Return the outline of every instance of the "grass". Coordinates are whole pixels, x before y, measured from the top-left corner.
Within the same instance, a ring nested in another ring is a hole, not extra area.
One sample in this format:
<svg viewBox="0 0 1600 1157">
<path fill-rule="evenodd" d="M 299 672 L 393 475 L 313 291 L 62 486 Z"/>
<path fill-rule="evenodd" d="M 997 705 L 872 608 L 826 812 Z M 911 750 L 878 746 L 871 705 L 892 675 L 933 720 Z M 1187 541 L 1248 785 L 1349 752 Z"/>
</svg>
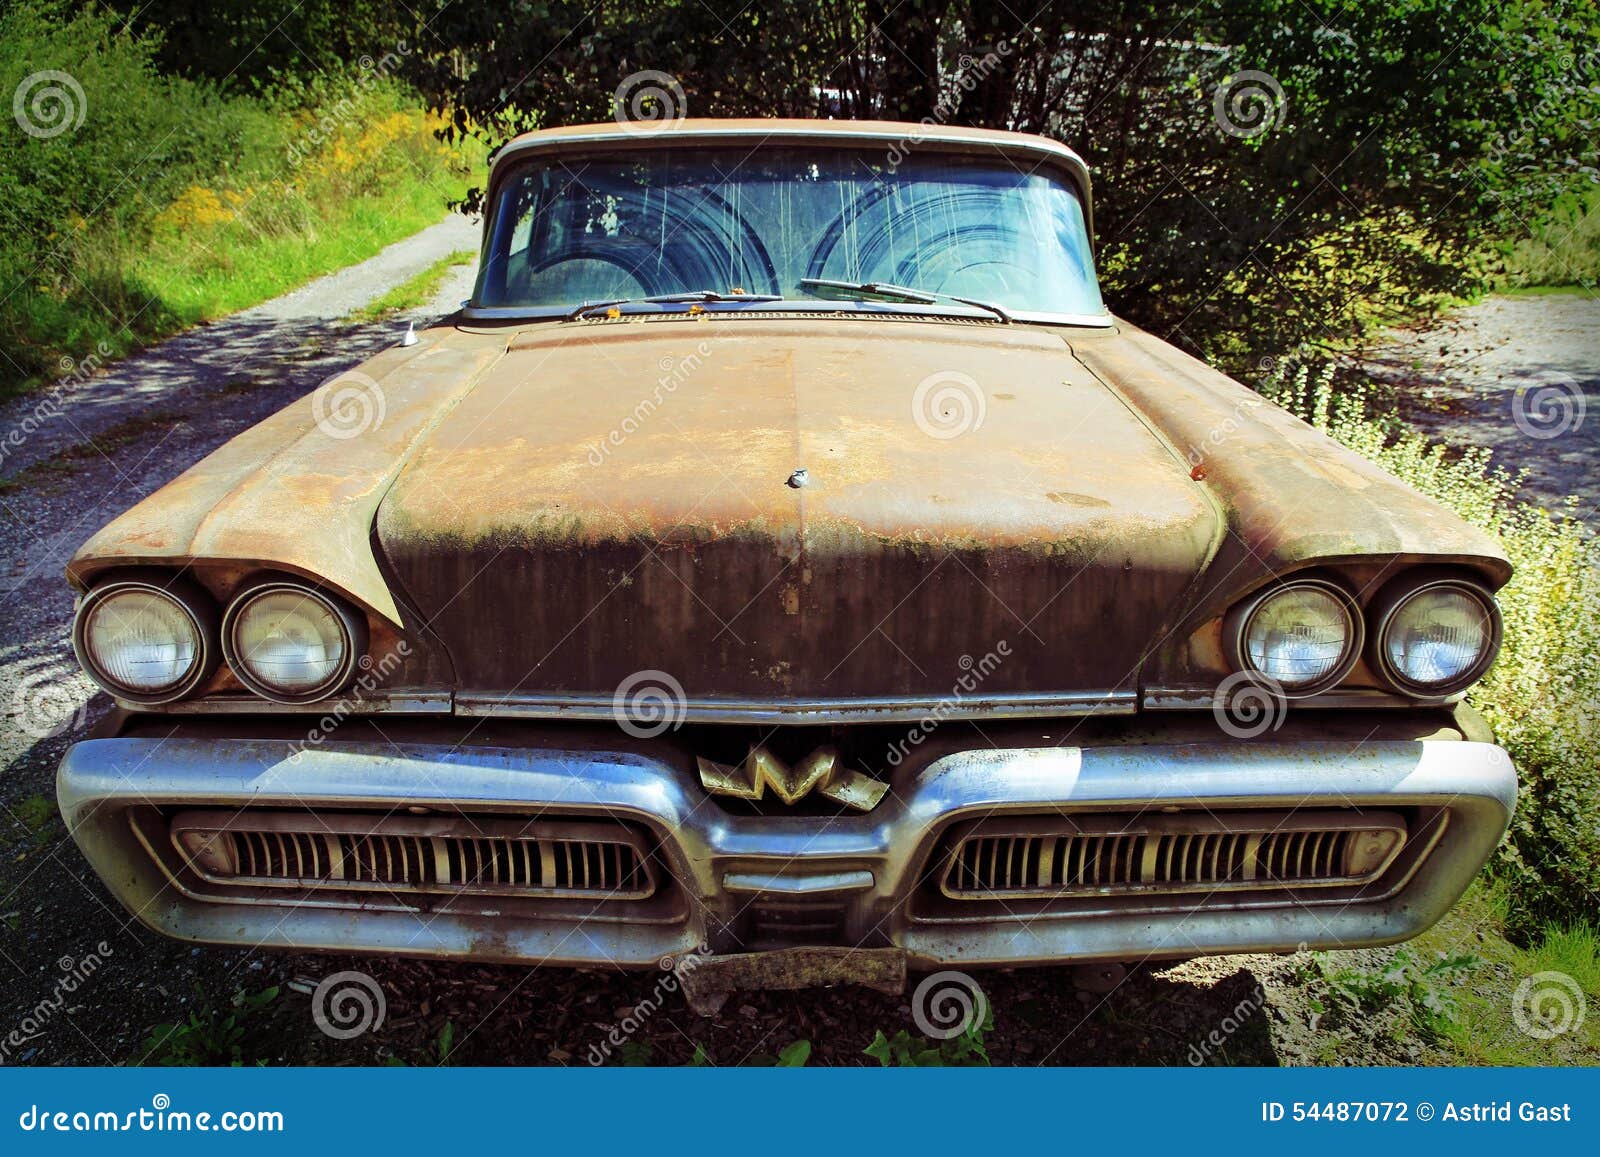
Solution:
<svg viewBox="0 0 1600 1157">
<path fill-rule="evenodd" d="M 462 250 L 451 254 L 348 315 L 346 321 L 362 323 L 380 320 L 398 313 L 420 308 L 435 298 L 452 270 L 477 261 L 478 253 L 470 250 Z"/>
<path fill-rule="evenodd" d="M 55 800 L 47 795 L 34 794 L 25 798 L 16 805 L 14 813 L 32 837 L 37 838 L 53 825 L 59 815 Z"/>
<path fill-rule="evenodd" d="M 8 92 L 40 68 L 70 73 L 84 94 L 82 122 L 49 135 L 14 132 L 0 158 L 0 355 L 0 397 L 46 384 L 86 363 L 99 364 L 186 328 L 258 304 L 319 276 L 357 262 L 445 217 L 447 202 L 461 198 L 484 164 L 481 145 L 445 146 L 436 135 L 446 122 L 422 109 L 421 100 L 376 68 L 246 96 L 158 72 L 156 41 L 129 32 L 108 12 L 90 7 L 71 13 L 44 0 L 27 0 L 0 13 L 0 88 Z"/>
<path fill-rule="evenodd" d="M 1557 296 L 1587 296 L 1591 291 L 1583 285 L 1572 284 L 1570 285 L 1540 285 L 1511 287 L 1499 291 L 1501 296 L 1516 298 L 1533 298 Z"/>
<path fill-rule="evenodd" d="M 1530 231 L 1530 235 L 1508 245 L 1504 254 L 1504 273 L 1496 280 L 1503 289 L 1593 287 L 1600 282 L 1600 188 L 1591 188 L 1565 197 Z"/>
<path fill-rule="evenodd" d="M 271 1029 L 263 1024 L 270 1006 L 280 992 L 276 985 L 253 994 L 239 988 L 226 1002 L 215 1000 L 197 986 L 189 1017 L 182 1021 L 152 1026 L 134 1062 L 150 1066 L 181 1067 L 218 1066 L 235 1067 L 266 1064 L 262 1057 Z"/>
<path fill-rule="evenodd" d="M 1480 879 L 1447 918 L 1412 944 L 1418 955 L 1430 957 L 1469 950 L 1485 961 L 1475 975 L 1453 989 L 1459 1011 L 1455 1022 L 1443 1025 L 1435 1042 L 1437 1063 L 1464 1065 L 1550 1066 L 1600 1064 L 1600 938 L 1591 925 L 1581 923 L 1568 928 L 1547 927 L 1529 946 L 1519 947 L 1504 935 L 1511 902 L 1506 884 Z M 1581 1025 L 1543 1040 L 1520 1028 L 1513 1010 L 1519 985 L 1540 974 L 1554 972 L 1571 978 L 1583 993 L 1586 1011 Z"/>
</svg>

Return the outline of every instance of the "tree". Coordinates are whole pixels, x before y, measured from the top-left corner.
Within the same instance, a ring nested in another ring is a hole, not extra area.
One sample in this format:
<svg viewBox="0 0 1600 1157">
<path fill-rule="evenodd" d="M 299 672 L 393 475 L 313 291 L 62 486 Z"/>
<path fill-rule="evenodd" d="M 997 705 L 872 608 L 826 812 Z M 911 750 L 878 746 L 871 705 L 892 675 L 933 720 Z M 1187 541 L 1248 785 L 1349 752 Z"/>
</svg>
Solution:
<svg viewBox="0 0 1600 1157">
<path fill-rule="evenodd" d="M 967 0 L 771 0 L 728 17 L 695 0 L 586 5 L 568 1 L 462 5 L 435 0 L 420 36 L 418 80 L 461 132 L 498 142 L 524 129 L 610 119 L 635 73 L 668 73 L 660 115 L 864 116 L 1017 129 L 1055 136 L 1082 152 L 1095 171 L 1100 259 L 1108 294 L 1116 311 L 1243 374 L 1264 357 L 1345 341 L 1373 320 L 1399 316 L 1480 282 L 1486 249 L 1594 171 L 1600 87 L 1596 0 L 1548 6 L 1535 0 L 1203 0 L 1193 8 L 1130 0 L 1091 4 L 1052 0 L 1021 25 L 1010 7 Z"/>
</svg>

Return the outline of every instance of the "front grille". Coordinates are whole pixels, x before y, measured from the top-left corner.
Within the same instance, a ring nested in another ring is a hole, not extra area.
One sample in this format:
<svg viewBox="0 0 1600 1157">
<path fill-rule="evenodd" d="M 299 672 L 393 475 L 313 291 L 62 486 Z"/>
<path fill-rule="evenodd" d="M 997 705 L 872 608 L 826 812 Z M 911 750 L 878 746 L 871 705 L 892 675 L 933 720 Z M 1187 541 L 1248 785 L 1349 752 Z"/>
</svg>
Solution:
<svg viewBox="0 0 1600 1157">
<path fill-rule="evenodd" d="M 748 951 L 804 945 L 813 946 L 845 944 L 845 905 L 835 901 L 767 900 L 752 902 L 744 913 L 745 923 L 741 949 Z"/>
<path fill-rule="evenodd" d="M 397 892 L 432 892 L 640 900 L 654 893 L 655 882 L 644 838 L 625 824 L 603 821 L 528 822 L 491 817 L 443 819 L 332 812 L 320 813 L 189 811 L 171 821 L 172 840 L 192 870 L 211 882 L 232 885 Z"/>
<path fill-rule="evenodd" d="M 987 899 L 1310 887 L 1362 884 L 1378 877 L 1397 856 L 1406 838 L 1406 823 L 1398 813 L 1319 811 L 1118 816 L 1088 815 L 1043 819 L 982 821 L 945 843 L 942 891 L 953 899 Z"/>
</svg>

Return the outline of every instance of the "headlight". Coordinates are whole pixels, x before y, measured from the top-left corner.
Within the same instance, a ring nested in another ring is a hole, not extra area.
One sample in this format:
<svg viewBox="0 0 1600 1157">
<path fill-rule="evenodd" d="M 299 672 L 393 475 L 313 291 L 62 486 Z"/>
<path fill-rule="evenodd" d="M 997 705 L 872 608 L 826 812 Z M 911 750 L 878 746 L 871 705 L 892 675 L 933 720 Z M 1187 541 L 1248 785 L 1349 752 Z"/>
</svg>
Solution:
<svg viewBox="0 0 1600 1157">
<path fill-rule="evenodd" d="M 1274 681 L 1286 694 L 1311 695 L 1334 684 L 1348 673 L 1360 649 L 1362 622 L 1349 595 L 1332 583 L 1308 578 L 1273 587 L 1231 611 L 1225 627 L 1232 659 L 1238 668 L 1254 671 Z"/>
<path fill-rule="evenodd" d="M 1448 695 L 1465 688 L 1483 675 L 1493 661 L 1501 638 L 1501 620 L 1493 597 L 1484 589 L 1463 580 L 1443 579 L 1386 591 L 1373 606 L 1375 635 L 1371 658 L 1374 667 L 1402 692 L 1426 695 Z"/>
<path fill-rule="evenodd" d="M 211 640 L 215 612 L 202 592 L 177 579 L 162 577 L 114 580 L 88 592 L 80 603 L 74 623 L 73 640 L 76 657 L 92 678 L 113 696 L 133 702 L 155 705 L 176 700 L 191 692 L 215 667 L 214 646 Z"/>
<path fill-rule="evenodd" d="M 248 589 L 231 604 L 223 620 L 223 649 L 230 666 L 241 682 L 264 697 L 282 702 L 307 702 L 323 698 L 344 687 L 366 645 L 364 625 L 359 616 L 320 591 L 294 583 L 276 582 Z"/>
</svg>

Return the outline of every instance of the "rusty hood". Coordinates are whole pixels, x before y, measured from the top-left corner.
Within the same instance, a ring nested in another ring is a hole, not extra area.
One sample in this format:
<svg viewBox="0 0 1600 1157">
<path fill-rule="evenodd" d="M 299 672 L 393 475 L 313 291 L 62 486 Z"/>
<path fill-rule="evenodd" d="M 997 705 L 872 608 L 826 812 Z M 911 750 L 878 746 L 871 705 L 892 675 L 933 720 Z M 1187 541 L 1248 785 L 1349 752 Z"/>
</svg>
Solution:
<svg viewBox="0 0 1600 1157">
<path fill-rule="evenodd" d="M 504 356 L 418 445 L 378 510 L 377 537 L 399 583 L 450 648 L 462 693 L 501 696 L 557 692 L 607 696 L 641 669 L 666 672 L 693 698 L 947 696 L 977 665 L 984 695 L 1044 691 L 1095 694 L 1132 689 L 1143 652 L 1178 608 L 1212 552 L 1219 526 L 1215 505 L 1149 423 L 1075 359 L 1057 331 L 985 323 L 721 317 L 546 324 L 517 334 Z"/>
<path fill-rule="evenodd" d="M 953 319 L 765 316 L 751 313 L 429 329 L 417 346 L 386 351 L 351 374 L 377 407 L 354 435 L 325 413 L 328 385 L 239 436 L 96 534 L 68 565 L 79 588 L 128 565 L 188 567 L 222 604 L 252 572 L 285 569 L 345 592 L 383 628 L 408 637 L 424 656 L 395 677 L 407 686 L 452 687 L 461 701 L 556 695 L 606 699 L 640 672 L 661 672 L 698 700 L 960 699 L 967 709 L 1043 696 L 1057 706 L 1134 701 L 1136 688 L 1204 682 L 1219 666 L 1213 629 L 1227 606 L 1274 577 L 1310 567 L 1345 567 L 1369 590 L 1398 565 L 1442 562 L 1469 569 L 1497 588 L 1511 568 L 1490 537 L 1224 376 L 1137 329 L 1068 330 Z"/>
</svg>

